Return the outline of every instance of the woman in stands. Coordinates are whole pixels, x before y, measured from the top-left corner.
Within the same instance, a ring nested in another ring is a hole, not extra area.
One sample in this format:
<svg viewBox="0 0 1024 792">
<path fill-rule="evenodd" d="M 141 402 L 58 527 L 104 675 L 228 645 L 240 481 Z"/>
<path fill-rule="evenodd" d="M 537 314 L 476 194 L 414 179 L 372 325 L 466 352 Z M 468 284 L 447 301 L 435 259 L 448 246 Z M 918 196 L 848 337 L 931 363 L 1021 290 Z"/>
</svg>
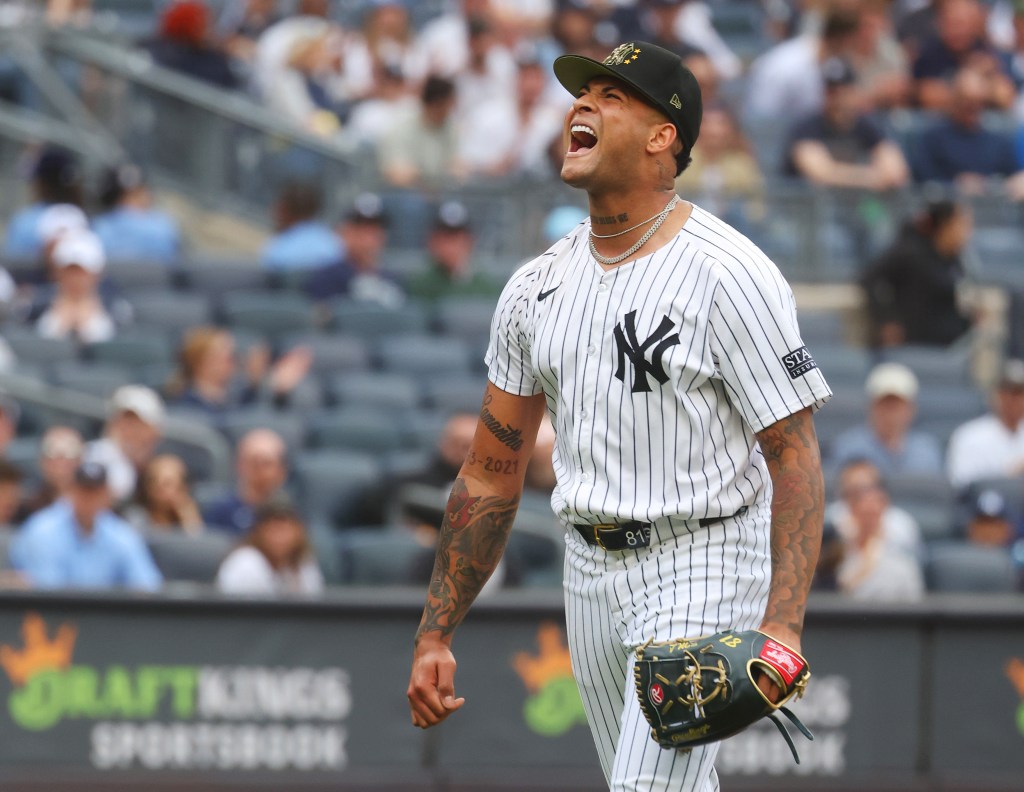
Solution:
<svg viewBox="0 0 1024 792">
<path fill-rule="evenodd" d="M 134 502 L 126 508 L 124 517 L 141 531 L 182 531 L 189 534 L 197 534 L 203 531 L 203 518 L 190 492 L 186 466 L 180 458 L 172 454 L 162 454 L 153 458 L 143 470 Z"/>
<path fill-rule="evenodd" d="M 179 370 L 167 390 L 169 399 L 177 405 L 196 408 L 215 418 L 236 407 L 252 404 L 259 400 L 265 381 L 268 394 L 275 406 L 286 406 L 293 390 L 308 374 L 313 357 L 306 347 L 291 349 L 271 364 L 267 347 L 259 343 L 248 350 L 244 360 L 245 378 L 241 387 L 236 386 L 237 360 L 235 339 L 229 330 L 216 327 L 198 327 L 186 333 L 179 355 Z"/>
<path fill-rule="evenodd" d="M 216 583 L 218 588 L 225 593 L 264 595 L 298 594 L 309 595 L 321 593 L 324 586 L 322 574 L 313 553 L 303 520 L 293 506 L 283 499 L 263 507 L 257 514 L 254 524 L 240 545 L 223 562 L 218 573 Z"/>
</svg>

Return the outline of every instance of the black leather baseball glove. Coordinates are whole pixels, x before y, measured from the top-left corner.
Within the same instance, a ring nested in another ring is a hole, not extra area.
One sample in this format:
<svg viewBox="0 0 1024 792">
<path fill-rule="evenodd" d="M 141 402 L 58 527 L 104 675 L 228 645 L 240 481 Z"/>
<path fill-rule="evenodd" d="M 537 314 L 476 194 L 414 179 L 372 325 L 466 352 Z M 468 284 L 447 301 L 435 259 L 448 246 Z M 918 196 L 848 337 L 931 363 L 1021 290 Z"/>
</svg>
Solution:
<svg viewBox="0 0 1024 792">
<path fill-rule="evenodd" d="M 808 664 L 799 653 L 758 630 L 720 632 L 709 637 L 665 642 L 649 642 L 636 649 L 635 684 L 641 708 L 652 728 L 652 738 L 665 748 L 685 748 L 717 741 L 737 733 L 766 716 L 772 720 L 785 738 L 798 764 L 799 756 L 790 734 L 775 712 L 781 711 L 809 740 L 814 736 L 784 704 L 803 693 L 810 675 Z M 757 686 L 757 671 L 764 672 L 783 693 L 778 702 L 771 702 Z"/>
</svg>

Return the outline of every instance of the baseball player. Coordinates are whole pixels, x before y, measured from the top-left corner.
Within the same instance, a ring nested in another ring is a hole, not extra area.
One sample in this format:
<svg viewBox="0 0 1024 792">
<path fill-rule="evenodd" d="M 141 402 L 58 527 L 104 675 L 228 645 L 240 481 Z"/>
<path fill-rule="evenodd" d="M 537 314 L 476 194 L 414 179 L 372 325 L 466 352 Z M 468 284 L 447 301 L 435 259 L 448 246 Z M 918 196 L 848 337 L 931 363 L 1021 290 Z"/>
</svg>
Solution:
<svg viewBox="0 0 1024 792">
<path fill-rule="evenodd" d="M 465 703 L 454 691 L 453 634 L 497 563 L 511 529 L 536 430 L 546 409 L 556 429 L 554 510 L 566 527 L 565 606 L 573 666 L 606 778 L 612 790 L 717 790 L 716 743 L 685 750 L 663 748 L 653 741 L 632 687 L 633 650 L 646 641 L 703 636 L 722 630 L 757 628 L 799 652 L 805 604 L 822 534 L 823 484 L 811 412 L 832 394 L 798 330 L 792 292 L 776 267 L 752 243 L 719 219 L 674 194 L 674 179 L 686 165 L 700 128 L 702 102 L 697 81 L 674 54 L 646 42 L 618 46 L 603 63 L 570 54 L 554 61 L 554 74 L 574 98 L 565 120 L 562 180 L 588 193 L 590 218 L 514 274 L 498 302 L 487 357 L 489 380 L 471 450 L 452 489 L 415 650 L 408 695 L 414 724 L 424 728 L 440 723 Z M 758 684 L 770 698 L 779 692 L 765 676 Z"/>
</svg>

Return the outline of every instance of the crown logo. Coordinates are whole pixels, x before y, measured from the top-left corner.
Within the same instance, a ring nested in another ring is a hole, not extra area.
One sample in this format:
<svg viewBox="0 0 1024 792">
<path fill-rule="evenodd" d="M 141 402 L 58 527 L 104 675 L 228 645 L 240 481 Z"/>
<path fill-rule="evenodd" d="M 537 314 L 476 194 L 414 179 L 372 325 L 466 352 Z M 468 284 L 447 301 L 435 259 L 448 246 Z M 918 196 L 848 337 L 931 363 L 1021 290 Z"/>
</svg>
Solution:
<svg viewBox="0 0 1024 792">
<path fill-rule="evenodd" d="M 546 622 L 539 628 L 537 638 L 539 652 L 535 655 L 528 652 L 518 652 L 514 658 L 513 666 L 530 692 L 539 692 L 552 680 L 572 676 L 571 659 L 562 629 L 553 622 Z"/>
<path fill-rule="evenodd" d="M 682 103 L 678 95 L 674 93 L 670 100 L 670 104 L 677 109 L 682 109 Z"/>
<path fill-rule="evenodd" d="M 627 65 L 631 62 L 637 60 L 641 51 L 640 49 L 635 47 L 633 43 L 625 43 L 615 48 L 603 62 L 606 65 L 614 66 Z"/>
<path fill-rule="evenodd" d="M 24 618 L 21 631 L 24 648 L 20 650 L 8 645 L 0 645 L 0 664 L 15 687 L 23 685 L 36 674 L 45 670 L 62 670 L 70 667 L 77 637 L 77 630 L 73 625 L 65 623 L 59 626 L 53 639 L 48 638 L 46 623 L 38 613 L 28 613 Z"/>
</svg>

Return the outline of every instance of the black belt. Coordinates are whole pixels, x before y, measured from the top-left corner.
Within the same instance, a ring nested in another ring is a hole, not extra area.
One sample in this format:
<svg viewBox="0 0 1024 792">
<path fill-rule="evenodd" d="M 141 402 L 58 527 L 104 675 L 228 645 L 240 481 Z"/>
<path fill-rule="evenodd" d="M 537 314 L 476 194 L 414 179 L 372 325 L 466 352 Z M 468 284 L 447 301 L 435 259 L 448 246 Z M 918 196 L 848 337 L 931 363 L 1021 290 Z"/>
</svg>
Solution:
<svg viewBox="0 0 1024 792">
<path fill-rule="evenodd" d="M 574 528 L 588 544 L 614 551 L 634 549 L 650 546 L 651 524 L 637 521 L 628 521 L 623 523 L 575 524 Z M 744 506 L 731 515 L 703 518 L 698 520 L 699 527 L 705 528 L 733 517 L 743 516 L 748 508 Z"/>
</svg>

